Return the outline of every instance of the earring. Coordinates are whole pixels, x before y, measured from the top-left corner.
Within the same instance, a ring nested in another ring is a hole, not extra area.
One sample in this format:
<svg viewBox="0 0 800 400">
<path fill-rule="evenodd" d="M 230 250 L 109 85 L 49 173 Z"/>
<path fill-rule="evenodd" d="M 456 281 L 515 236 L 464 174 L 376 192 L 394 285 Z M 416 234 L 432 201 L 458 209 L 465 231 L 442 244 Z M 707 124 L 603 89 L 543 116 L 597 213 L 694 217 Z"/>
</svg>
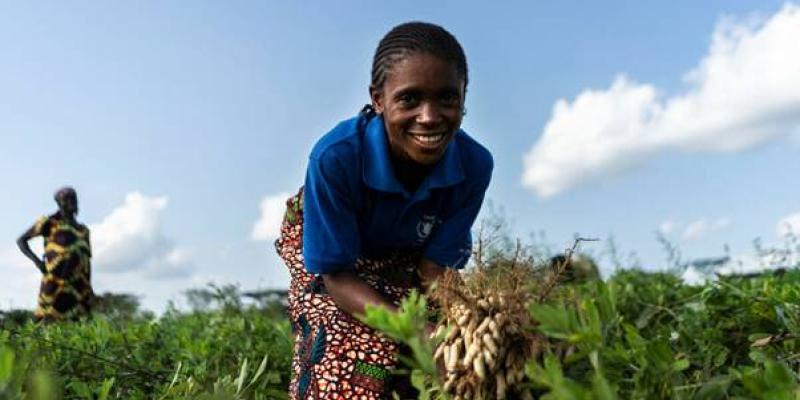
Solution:
<svg viewBox="0 0 800 400">
<path fill-rule="evenodd" d="M 462 109 L 461 113 L 462 117 L 466 116 L 467 115 L 467 111 L 466 107 L 462 107 Z"/>
</svg>

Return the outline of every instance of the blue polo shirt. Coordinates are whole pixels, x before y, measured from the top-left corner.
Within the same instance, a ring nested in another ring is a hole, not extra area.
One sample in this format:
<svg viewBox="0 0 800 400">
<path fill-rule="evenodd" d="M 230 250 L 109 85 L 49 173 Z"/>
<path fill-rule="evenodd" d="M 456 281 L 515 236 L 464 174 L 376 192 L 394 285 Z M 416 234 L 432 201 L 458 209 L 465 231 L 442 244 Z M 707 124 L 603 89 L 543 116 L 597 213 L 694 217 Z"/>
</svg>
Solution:
<svg viewBox="0 0 800 400">
<path fill-rule="evenodd" d="M 414 193 L 408 192 L 395 176 L 389 154 L 389 145 L 382 117 L 361 115 L 342 122 L 317 142 L 310 155 L 304 189 L 303 254 L 307 272 L 320 274 L 351 270 L 358 257 L 379 257 L 396 250 L 422 251 L 423 256 L 439 265 L 458 269 L 463 268 L 471 253 L 471 228 L 478 214 L 491 178 L 493 160 L 490 152 L 460 129 L 440 159 Z"/>
</svg>

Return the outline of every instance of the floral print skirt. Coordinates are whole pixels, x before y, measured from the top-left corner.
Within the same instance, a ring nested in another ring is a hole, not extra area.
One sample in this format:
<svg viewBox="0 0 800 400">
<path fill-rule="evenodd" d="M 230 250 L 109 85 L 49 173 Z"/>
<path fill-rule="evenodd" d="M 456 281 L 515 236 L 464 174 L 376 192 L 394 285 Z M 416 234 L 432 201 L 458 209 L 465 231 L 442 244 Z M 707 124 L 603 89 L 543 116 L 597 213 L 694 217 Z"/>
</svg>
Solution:
<svg viewBox="0 0 800 400">
<path fill-rule="evenodd" d="M 302 188 L 297 195 L 291 197 L 288 201 L 279 239 L 275 243 L 277 251 L 289 269 L 291 280 L 288 296 L 289 315 L 295 336 L 292 377 L 289 390 L 291 399 L 380 399 L 391 398 L 391 392 L 397 392 L 403 399 L 414 391 L 407 385 L 407 379 L 391 374 L 397 365 L 397 352 L 402 351 L 397 344 L 340 309 L 326 291 L 321 277 L 307 272 L 303 260 L 303 223 L 302 206 L 303 192 Z M 353 268 L 356 274 L 387 298 L 397 303 L 413 288 L 419 286 L 416 270 L 420 255 L 393 255 L 379 259 L 359 259 Z"/>
</svg>

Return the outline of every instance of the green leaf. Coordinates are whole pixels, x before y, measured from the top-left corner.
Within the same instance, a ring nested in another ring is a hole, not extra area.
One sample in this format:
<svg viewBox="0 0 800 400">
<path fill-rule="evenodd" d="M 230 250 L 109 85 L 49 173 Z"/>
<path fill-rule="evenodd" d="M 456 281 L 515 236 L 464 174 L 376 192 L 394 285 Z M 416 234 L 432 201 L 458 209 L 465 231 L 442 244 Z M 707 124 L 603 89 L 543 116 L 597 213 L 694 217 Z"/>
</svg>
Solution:
<svg viewBox="0 0 800 400">
<path fill-rule="evenodd" d="M 81 381 L 77 381 L 73 380 L 67 386 L 78 396 L 85 399 L 89 400 L 93 400 L 94 396 L 93 392 L 90 388 L 87 383 Z"/>
<path fill-rule="evenodd" d="M 418 400 L 430 400 L 429 386 L 425 375 L 422 371 L 416 370 L 411 373 L 410 379 L 413 387 L 416 388 L 419 393 Z"/>
<path fill-rule="evenodd" d="M 241 392 L 247 375 L 248 359 L 244 357 L 244 361 L 243 361 L 241 366 L 239 375 L 236 380 L 236 394 L 242 393 Z"/>
<path fill-rule="evenodd" d="M 615 400 L 618 398 L 616 393 L 607 380 L 598 370 L 592 378 L 592 386 L 593 392 L 595 399 L 600 400 Z"/>
<path fill-rule="evenodd" d="M 4 387 L 8 382 L 11 378 L 13 372 L 15 355 L 12 350 L 4 346 L 0 346 L 0 388 Z"/>
<path fill-rule="evenodd" d="M 796 385 L 796 378 L 792 372 L 785 364 L 771 360 L 766 360 L 765 365 L 764 376 L 765 380 L 770 387 L 790 388 Z"/>
<path fill-rule="evenodd" d="M 114 382 L 115 378 L 111 377 L 113 378 L 105 379 L 103 383 L 98 392 L 97 399 L 98 400 L 106 400 L 114 384 Z"/>
<path fill-rule="evenodd" d="M 560 339 L 569 339 L 573 341 L 579 340 L 580 336 L 576 334 L 576 324 L 573 322 L 577 319 L 574 315 L 574 311 L 568 310 L 563 306 L 557 306 L 541 304 L 535 304 L 531 306 L 531 312 L 535 320 L 540 324 L 536 328 L 546 335 L 553 338 Z"/>
<path fill-rule="evenodd" d="M 748 336 L 748 341 L 752 342 L 772 336 L 772 334 L 766 333 L 753 333 L 749 335 Z"/>
<path fill-rule="evenodd" d="M 680 359 L 675 361 L 674 362 L 672 368 L 673 371 L 678 372 L 686 370 L 690 365 L 690 361 L 687 359 Z"/>
<path fill-rule="evenodd" d="M 749 358 L 754 361 L 758 363 L 764 363 L 768 361 L 769 359 L 767 355 L 761 350 L 753 350 L 749 352 Z"/>
<path fill-rule="evenodd" d="M 257 380 L 263 373 L 265 370 L 267 366 L 268 357 L 269 353 L 265 354 L 259 366 L 250 383 L 250 385 L 254 384 Z"/>
<path fill-rule="evenodd" d="M 732 377 L 725 375 L 720 375 L 714 377 L 702 385 L 702 387 L 694 394 L 693 399 L 696 400 L 717 400 L 726 398 L 727 392 L 733 380 Z"/>
<path fill-rule="evenodd" d="M 647 327 L 653 317 L 658 314 L 659 310 L 658 308 L 650 306 L 646 306 L 645 308 L 638 317 L 635 322 L 636 328 L 641 329 Z"/>
</svg>

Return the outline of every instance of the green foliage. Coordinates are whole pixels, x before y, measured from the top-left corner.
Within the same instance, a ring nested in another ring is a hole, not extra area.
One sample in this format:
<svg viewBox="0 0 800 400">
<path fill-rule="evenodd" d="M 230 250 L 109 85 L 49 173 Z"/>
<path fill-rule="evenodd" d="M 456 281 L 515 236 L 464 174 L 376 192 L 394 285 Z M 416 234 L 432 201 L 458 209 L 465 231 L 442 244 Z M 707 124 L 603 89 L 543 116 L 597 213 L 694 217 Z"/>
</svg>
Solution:
<svg viewBox="0 0 800 400">
<path fill-rule="evenodd" d="M 525 372 L 537 396 L 546 399 L 800 399 L 800 271 L 790 270 L 780 274 L 723 278 L 702 286 L 687 286 L 671 274 L 622 270 L 607 280 L 559 285 L 545 303 L 531 305 L 529 311 L 538 322 L 537 331 L 546 336 L 544 356 L 529 361 Z M 0 399 L 286 399 L 290 370 L 291 334 L 280 304 L 264 309 L 247 307 L 232 299 L 229 288 L 208 292 L 211 304 L 188 314 L 172 310 L 158 319 L 136 312 L 123 297 L 112 309 L 130 312 L 110 312 L 80 323 L 39 326 L 23 318 L 8 318 L 0 328 Z M 421 399 L 442 398 L 431 353 L 437 343 L 425 334 L 429 313 L 425 298 L 413 292 L 396 313 L 380 308 L 369 308 L 363 320 L 409 348 L 402 358 Z"/>
<path fill-rule="evenodd" d="M 149 315 L 142 313 L 140 315 L 139 306 L 139 300 L 135 295 L 124 293 L 116 293 L 106 292 L 94 297 L 92 301 L 92 311 L 97 314 L 107 315 L 119 319 L 130 319 L 136 317 L 149 317 Z"/>
<path fill-rule="evenodd" d="M 411 371 L 397 371 L 401 373 L 409 373 L 412 385 L 420 392 L 420 399 L 438 398 L 439 388 L 437 382 L 437 368 L 433 360 L 433 351 L 435 343 L 426 336 L 426 326 L 428 322 L 428 309 L 426 299 L 414 289 L 402 302 L 398 311 L 394 312 L 384 307 L 367 306 L 366 313 L 361 319 L 365 324 L 381 331 L 394 340 L 407 346 L 411 354 L 400 354 L 399 358 L 405 365 L 409 367 Z"/>
<path fill-rule="evenodd" d="M 258 309 L 227 309 L 220 311 L 195 312 L 187 314 L 169 310 L 161 319 L 99 316 L 89 321 L 42 326 L 31 323 L 0 330 L 0 398 L 19 399 L 75 398 L 82 399 L 277 399 L 286 397 L 290 371 L 291 341 L 288 323 L 284 318 L 277 319 Z"/>
<path fill-rule="evenodd" d="M 551 339 L 551 353 L 542 361 L 531 360 L 527 373 L 543 394 L 552 398 L 635 398 L 718 399 L 735 397 L 773 399 L 800 398 L 797 372 L 800 367 L 800 345 L 798 341 L 800 310 L 800 272 L 792 271 L 778 276 L 766 275 L 748 278 L 726 278 L 697 287 L 683 285 L 675 276 L 662 273 L 649 274 L 638 271 L 621 271 L 606 282 L 563 287 L 550 303 L 531 306 L 531 312 L 540 323 L 538 330 Z"/>
<path fill-rule="evenodd" d="M 531 304 L 530 311 L 539 324 L 536 329 L 548 338 L 547 349 L 542 359 L 528 361 L 526 373 L 538 396 L 544 399 L 720 399 L 738 398 L 775 399 L 800 399 L 800 270 L 782 274 L 743 278 L 725 278 L 700 286 L 686 286 L 675 276 L 665 273 L 646 273 L 639 271 L 621 271 L 607 281 L 597 281 L 574 285 L 561 285 L 545 304 Z M 438 394 L 435 373 L 429 358 L 433 343 L 424 340 L 424 327 L 427 317 L 424 299 L 415 294 L 404 303 L 400 312 L 392 313 L 383 309 L 370 309 L 365 320 L 391 337 L 412 347 L 421 346 L 422 350 L 405 360 L 417 377 L 416 383 L 424 399 Z"/>
</svg>

